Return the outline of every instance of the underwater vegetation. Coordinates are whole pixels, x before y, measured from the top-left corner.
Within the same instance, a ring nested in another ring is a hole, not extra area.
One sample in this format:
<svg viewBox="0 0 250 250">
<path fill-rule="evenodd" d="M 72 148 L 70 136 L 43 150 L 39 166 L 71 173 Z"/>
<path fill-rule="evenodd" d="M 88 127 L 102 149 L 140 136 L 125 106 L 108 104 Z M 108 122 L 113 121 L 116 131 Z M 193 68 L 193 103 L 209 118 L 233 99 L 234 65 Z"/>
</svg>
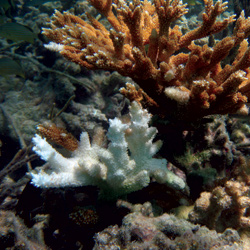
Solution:
<svg viewBox="0 0 250 250">
<path fill-rule="evenodd" d="M 248 40 L 250 33 L 250 19 L 244 11 L 236 12 L 237 3 L 207 0 L 201 1 L 158 0 L 148 1 L 99 0 L 79 1 L 15 1 L 3 1 L 0 6 L 3 19 L 0 29 L 0 168 L 0 245 L 7 249 L 180 249 L 249 249 L 250 243 L 250 178 L 250 127 L 249 123 L 250 73 L 250 51 Z M 248 1 L 242 1 L 238 4 L 244 9 Z M 6 14 L 15 6 L 15 14 Z M 49 17 L 55 8 L 54 16 Z"/>
</svg>

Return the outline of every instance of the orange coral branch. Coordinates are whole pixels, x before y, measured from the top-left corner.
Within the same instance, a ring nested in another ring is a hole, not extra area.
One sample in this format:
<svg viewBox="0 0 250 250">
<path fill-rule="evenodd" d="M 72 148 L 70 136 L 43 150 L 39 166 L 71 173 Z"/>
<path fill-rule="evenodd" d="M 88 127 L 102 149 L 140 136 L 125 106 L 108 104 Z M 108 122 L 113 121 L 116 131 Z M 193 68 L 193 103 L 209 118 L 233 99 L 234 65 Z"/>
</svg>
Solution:
<svg viewBox="0 0 250 250">
<path fill-rule="evenodd" d="M 54 124 L 46 123 L 43 124 L 38 126 L 37 128 L 40 134 L 47 139 L 61 146 L 70 151 L 73 151 L 77 149 L 78 147 L 78 140 L 71 134 L 67 132 L 64 128 L 58 127 Z"/>
<path fill-rule="evenodd" d="M 130 77 L 141 87 L 140 102 L 149 106 L 151 113 L 178 119 L 193 121 L 207 115 L 220 113 L 225 114 L 229 112 L 246 112 L 245 104 L 250 96 L 249 82 L 244 76 L 249 76 L 250 58 L 250 50 L 246 39 L 250 33 L 250 18 L 246 19 L 242 13 L 236 23 L 232 36 L 225 38 L 218 42 L 211 48 L 206 45 L 200 46 L 195 44 L 195 40 L 217 33 L 224 29 L 236 19 L 234 15 L 219 22 L 216 18 L 227 9 L 227 2 L 217 1 L 214 5 L 213 0 L 204 0 L 205 10 L 200 27 L 183 34 L 177 25 L 171 29 L 171 23 L 187 13 L 186 5 L 179 0 L 165 0 L 143 1 L 135 0 L 127 3 L 121 0 L 89 0 L 92 5 L 107 18 L 113 28 L 108 30 L 103 24 L 87 14 L 89 22 L 66 12 L 62 14 L 56 11 L 50 24 L 50 29 L 44 29 L 44 34 L 55 42 L 46 46 L 49 48 L 58 51 L 68 59 L 90 69 L 97 69 L 114 70 L 125 76 Z M 223 68 L 220 62 L 230 53 L 231 49 L 240 44 L 237 57 L 232 65 L 227 65 Z M 130 89 L 121 91 L 133 101 Z M 185 53 L 179 51 L 184 47 L 190 51 Z M 134 95 L 134 99 L 138 99 L 138 95 Z"/>
</svg>

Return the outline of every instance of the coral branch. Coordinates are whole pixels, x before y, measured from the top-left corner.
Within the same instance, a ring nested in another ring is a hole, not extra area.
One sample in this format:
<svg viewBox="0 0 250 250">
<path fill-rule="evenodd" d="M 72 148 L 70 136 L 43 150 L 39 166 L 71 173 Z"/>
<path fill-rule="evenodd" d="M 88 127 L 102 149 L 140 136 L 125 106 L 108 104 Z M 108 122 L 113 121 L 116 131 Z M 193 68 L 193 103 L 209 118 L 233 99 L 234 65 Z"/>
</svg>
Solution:
<svg viewBox="0 0 250 250">
<path fill-rule="evenodd" d="M 235 21 L 234 15 L 219 21 L 217 17 L 221 15 L 227 8 L 227 2 L 208 0 L 204 0 L 205 10 L 199 27 L 184 34 L 177 25 L 172 28 L 173 22 L 187 13 L 187 6 L 179 0 L 167 0 L 141 1 L 135 0 L 128 2 L 121 0 L 89 0 L 92 5 L 107 18 L 112 28 L 108 30 L 103 24 L 87 14 L 88 22 L 67 12 L 61 13 L 55 12 L 49 29 L 44 29 L 43 33 L 54 42 L 46 46 L 50 49 L 58 51 L 68 59 L 90 69 L 97 69 L 114 70 L 125 76 L 131 77 L 141 88 L 139 96 L 135 94 L 133 99 L 130 90 L 121 90 L 132 100 L 140 101 L 144 106 L 149 107 L 150 112 L 174 120 L 194 121 L 210 114 L 247 113 L 246 103 L 250 97 L 249 82 L 243 77 L 248 76 L 250 63 L 250 52 L 246 39 L 250 33 L 250 18 L 245 19 L 243 11 L 236 22 L 233 34 L 216 43 L 213 48 L 206 45 L 202 46 L 195 44 L 196 40 L 215 34 L 227 28 L 229 24 Z M 234 63 L 224 66 L 222 62 L 229 54 L 232 49 L 240 44 Z"/>
<path fill-rule="evenodd" d="M 115 197 L 141 189 L 149 184 L 151 177 L 160 183 L 164 183 L 174 189 L 181 190 L 185 189 L 185 182 L 179 177 L 166 168 L 166 159 L 158 159 L 153 157 L 158 151 L 162 145 L 161 141 L 152 142 L 157 132 L 156 128 L 147 126 L 151 117 L 147 111 L 142 109 L 138 103 L 133 102 L 130 108 L 130 113 L 131 121 L 127 124 L 122 123 L 122 121 L 116 118 L 110 121 L 110 127 L 107 134 L 110 143 L 107 149 L 102 148 L 96 143 L 91 144 L 87 133 L 82 133 L 77 149 L 72 153 L 71 157 L 67 158 L 62 155 L 53 148 L 46 140 L 37 135 L 32 139 L 35 145 L 33 149 L 41 158 L 49 163 L 51 170 L 36 172 L 31 172 L 32 182 L 35 186 L 43 187 L 78 186 L 96 185 L 100 187 L 102 195 L 109 198 Z M 58 128 L 52 127 L 42 127 L 39 131 L 53 139 L 57 139 L 57 132 Z M 67 136 L 67 146 L 72 141 L 71 137 Z M 59 142 L 61 142 L 61 136 L 59 133 Z"/>
</svg>

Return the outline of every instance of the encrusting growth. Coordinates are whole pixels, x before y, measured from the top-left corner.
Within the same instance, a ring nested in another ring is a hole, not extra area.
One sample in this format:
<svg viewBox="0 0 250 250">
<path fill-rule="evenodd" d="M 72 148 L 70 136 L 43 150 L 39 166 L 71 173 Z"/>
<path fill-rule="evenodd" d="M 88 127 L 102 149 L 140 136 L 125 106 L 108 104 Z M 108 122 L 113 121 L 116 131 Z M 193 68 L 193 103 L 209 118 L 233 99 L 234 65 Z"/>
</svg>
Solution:
<svg viewBox="0 0 250 250">
<path fill-rule="evenodd" d="M 248 110 L 245 105 L 250 97 L 250 83 L 248 79 L 250 62 L 250 50 L 246 39 L 250 34 L 250 18 L 245 19 L 243 11 L 236 22 L 232 36 L 225 37 L 212 48 L 207 45 L 200 46 L 195 44 L 195 40 L 220 32 L 236 19 L 233 15 L 219 22 L 216 18 L 227 9 L 227 2 L 218 1 L 214 4 L 212 0 L 204 0 L 205 10 L 202 16 L 203 21 L 199 27 L 184 34 L 177 25 L 170 27 L 173 22 L 188 12 L 187 5 L 178 0 L 166 0 L 142 1 L 134 0 L 129 3 L 122 0 L 90 0 L 90 2 L 100 13 L 106 17 L 112 27 L 108 30 L 103 24 L 87 13 L 88 22 L 67 12 L 61 13 L 56 10 L 49 29 L 44 28 L 43 32 L 52 42 L 45 47 L 57 51 L 70 60 L 90 69 L 101 69 L 118 71 L 122 75 L 131 77 L 141 88 L 137 89 L 130 85 L 120 91 L 131 100 L 137 100 L 150 109 L 151 114 L 157 114 L 168 119 L 193 121 L 211 114 L 221 114 L 234 113 L 247 114 Z M 229 55 L 231 49 L 239 45 L 238 53 L 232 64 L 222 67 L 221 61 Z"/>
</svg>

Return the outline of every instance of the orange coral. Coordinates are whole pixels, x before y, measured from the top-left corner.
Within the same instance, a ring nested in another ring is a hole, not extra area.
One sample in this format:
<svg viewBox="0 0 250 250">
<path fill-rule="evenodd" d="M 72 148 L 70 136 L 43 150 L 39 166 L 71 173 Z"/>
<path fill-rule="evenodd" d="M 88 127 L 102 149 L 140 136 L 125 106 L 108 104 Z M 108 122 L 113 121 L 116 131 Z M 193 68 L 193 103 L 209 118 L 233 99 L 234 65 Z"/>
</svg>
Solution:
<svg viewBox="0 0 250 250">
<path fill-rule="evenodd" d="M 54 124 L 50 123 L 45 123 L 43 124 L 38 126 L 37 128 L 40 134 L 47 139 L 61 146 L 70 151 L 73 151 L 77 149 L 78 147 L 78 141 L 72 134 L 67 132 L 64 128 L 58 127 Z"/>
<path fill-rule="evenodd" d="M 171 28 L 171 23 L 187 13 L 186 5 L 179 0 L 164 0 L 144 1 L 134 0 L 128 3 L 122 0 L 90 0 L 91 4 L 106 17 L 112 27 L 109 31 L 104 25 L 88 14 L 89 23 L 67 12 L 61 13 L 57 11 L 54 15 L 49 29 L 44 29 L 42 33 L 55 42 L 46 46 L 59 52 L 68 59 L 90 69 L 97 69 L 114 70 L 125 76 L 129 76 L 140 86 L 140 90 L 132 89 L 130 84 L 126 92 L 123 88 L 122 93 L 131 100 L 136 100 L 149 107 L 151 113 L 174 119 L 192 121 L 210 114 L 222 114 L 240 112 L 244 114 L 249 113 L 245 105 L 250 97 L 250 83 L 246 77 L 249 73 L 250 59 L 250 49 L 245 39 L 250 35 L 250 19 L 245 19 L 243 11 L 237 21 L 232 36 L 223 38 L 212 49 L 206 45 L 200 47 L 193 42 L 196 40 L 217 33 L 226 28 L 231 23 L 235 21 L 234 15 L 221 21 L 216 20 L 218 16 L 226 10 L 228 3 L 219 1 L 214 4 L 212 0 L 204 0 L 205 6 L 205 11 L 202 16 L 203 20 L 198 28 L 183 34 L 178 26 Z M 237 56 L 233 63 L 222 68 L 221 61 L 228 56 L 232 48 L 240 44 Z M 184 53 L 183 47 L 190 52 Z"/>
</svg>

